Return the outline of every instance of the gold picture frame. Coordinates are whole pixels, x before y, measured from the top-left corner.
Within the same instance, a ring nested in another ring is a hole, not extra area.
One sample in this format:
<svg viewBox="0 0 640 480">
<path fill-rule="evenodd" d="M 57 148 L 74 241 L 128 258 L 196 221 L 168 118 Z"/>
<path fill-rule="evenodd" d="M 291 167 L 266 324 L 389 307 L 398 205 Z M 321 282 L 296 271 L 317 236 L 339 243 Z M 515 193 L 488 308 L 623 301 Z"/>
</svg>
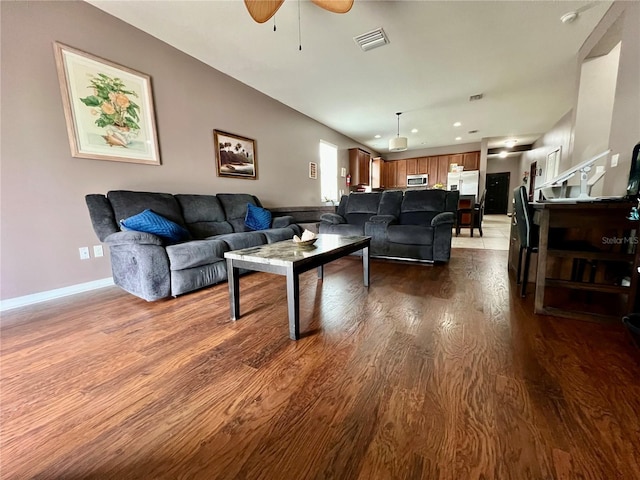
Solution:
<svg viewBox="0 0 640 480">
<path fill-rule="evenodd" d="M 257 173 L 256 141 L 252 139 L 234 134 L 218 130 L 214 130 L 214 139 L 217 173 L 219 177 L 239 178 L 257 180 Z"/>
<path fill-rule="evenodd" d="M 54 51 L 72 157 L 156 165 L 161 165 L 150 76 L 60 43 L 54 41 Z"/>
</svg>

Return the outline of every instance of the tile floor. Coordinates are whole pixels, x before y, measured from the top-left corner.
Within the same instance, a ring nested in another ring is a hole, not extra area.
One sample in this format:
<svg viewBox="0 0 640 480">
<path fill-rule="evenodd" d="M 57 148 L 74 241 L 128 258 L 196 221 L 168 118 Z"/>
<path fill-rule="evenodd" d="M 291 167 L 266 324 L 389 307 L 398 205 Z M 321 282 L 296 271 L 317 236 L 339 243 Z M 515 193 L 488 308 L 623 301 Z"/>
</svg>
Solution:
<svg viewBox="0 0 640 480">
<path fill-rule="evenodd" d="M 504 215 L 485 215 L 483 221 L 483 235 L 481 238 L 477 229 L 474 230 L 474 237 L 470 237 L 470 228 L 462 228 L 460 234 L 457 238 L 453 229 L 452 248 L 484 249 L 495 250 L 509 250 L 509 238 L 511 217 Z"/>
</svg>

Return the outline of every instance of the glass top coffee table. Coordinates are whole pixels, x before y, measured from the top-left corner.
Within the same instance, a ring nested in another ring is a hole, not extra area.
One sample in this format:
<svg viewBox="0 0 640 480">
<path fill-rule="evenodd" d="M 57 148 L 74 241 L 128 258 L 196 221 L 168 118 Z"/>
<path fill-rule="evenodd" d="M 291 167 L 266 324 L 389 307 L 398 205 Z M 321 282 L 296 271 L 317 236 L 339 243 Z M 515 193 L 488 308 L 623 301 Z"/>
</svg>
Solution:
<svg viewBox="0 0 640 480">
<path fill-rule="evenodd" d="M 319 279 L 323 279 L 323 266 L 327 263 L 357 251 L 362 250 L 364 285 L 368 287 L 370 278 L 369 269 L 369 250 L 371 237 L 361 236 L 346 236 L 319 234 L 314 245 L 303 247 L 298 246 L 291 240 L 226 252 L 229 291 L 230 295 L 231 319 L 235 321 L 240 317 L 239 268 L 283 275 L 287 277 L 287 296 L 290 338 L 296 340 L 300 339 L 299 312 L 299 275 L 316 267 Z"/>
</svg>

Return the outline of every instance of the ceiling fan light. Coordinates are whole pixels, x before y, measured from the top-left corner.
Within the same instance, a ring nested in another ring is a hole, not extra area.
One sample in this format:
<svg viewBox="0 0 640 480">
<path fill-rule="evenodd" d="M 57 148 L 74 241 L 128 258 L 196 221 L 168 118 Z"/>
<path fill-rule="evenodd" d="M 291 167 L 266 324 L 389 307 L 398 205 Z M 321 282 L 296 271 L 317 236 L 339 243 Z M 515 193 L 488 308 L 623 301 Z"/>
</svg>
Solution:
<svg viewBox="0 0 640 480">
<path fill-rule="evenodd" d="M 389 151 L 394 152 L 399 152 L 407 150 L 408 145 L 408 141 L 406 137 L 396 137 L 389 140 Z"/>
</svg>

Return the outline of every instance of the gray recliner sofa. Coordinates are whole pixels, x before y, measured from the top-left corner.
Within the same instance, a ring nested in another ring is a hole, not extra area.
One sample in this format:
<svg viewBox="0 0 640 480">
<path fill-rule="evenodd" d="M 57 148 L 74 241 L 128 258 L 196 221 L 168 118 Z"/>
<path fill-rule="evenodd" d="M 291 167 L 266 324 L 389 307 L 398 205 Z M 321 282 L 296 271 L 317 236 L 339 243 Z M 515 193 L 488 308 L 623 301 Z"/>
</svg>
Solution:
<svg viewBox="0 0 640 480">
<path fill-rule="evenodd" d="M 318 232 L 346 235 L 366 235 L 371 237 L 370 256 L 407 259 L 432 262 L 446 262 L 450 259 L 452 232 L 456 216 L 459 196 L 459 191 L 429 190 L 409 190 L 404 193 L 400 191 L 391 191 L 364 193 L 354 193 L 342 197 L 336 213 L 322 214 Z"/>
<path fill-rule="evenodd" d="M 261 206 L 257 197 L 247 194 L 227 194 L 207 195 L 175 194 L 117 190 L 108 192 L 106 196 L 101 194 L 90 194 L 85 197 L 94 230 L 101 241 L 109 246 L 114 283 L 130 293 L 149 301 L 175 296 L 228 280 L 224 252 L 290 239 L 302 233 L 300 227 L 292 222 L 292 216 L 274 217 L 270 229 L 249 232 L 244 222 L 248 204 Z M 119 222 L 142 212 L 148 209 L 186 229 L 191 236 L 190 240 L 172 244 L 154 234 L 137 231 L 122 231 Z"/>
</svg>

